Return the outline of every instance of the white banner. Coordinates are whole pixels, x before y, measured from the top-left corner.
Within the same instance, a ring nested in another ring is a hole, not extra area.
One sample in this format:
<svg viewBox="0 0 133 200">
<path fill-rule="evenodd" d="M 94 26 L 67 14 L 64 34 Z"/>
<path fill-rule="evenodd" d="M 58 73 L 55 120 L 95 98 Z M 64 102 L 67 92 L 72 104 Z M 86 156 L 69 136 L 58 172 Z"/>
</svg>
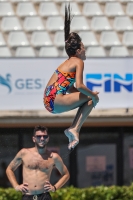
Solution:
<svg viewBox="0 0 133 200">
<path fill-rule="evenodd" d="M 91 90 L 100 92 L 99 97 L 100 95 L 100 100 L 97 106 L 97 108 L 107 109 L 112 108 L 133 108 L 133 59 L 131 58 L 112 59 L 106 58 L 108 59 L 90 59 L 85 62 L 85 69 L 84 73 L 85 83 Z"/>
<path fill-rule="evenodd" d="M 65 60 L 63 59 L 0 59 L 0 110 L 39 110 L 44 109 L 43 102 L 43 95 L 44 89 L 50 77 L 53 73 L 56 68 Z M 94 91 L 98 91 L 101 93 L 99 95 L 100 99 L 99 103 L 96 108 L 100 109 L 123 108 L 128 108 L 133 107 L 133 58 L 110 59 L 112 58 L 100 59 L 88 59 L 85 61 L 84 78 L 84 84 Z"/>
</svg>

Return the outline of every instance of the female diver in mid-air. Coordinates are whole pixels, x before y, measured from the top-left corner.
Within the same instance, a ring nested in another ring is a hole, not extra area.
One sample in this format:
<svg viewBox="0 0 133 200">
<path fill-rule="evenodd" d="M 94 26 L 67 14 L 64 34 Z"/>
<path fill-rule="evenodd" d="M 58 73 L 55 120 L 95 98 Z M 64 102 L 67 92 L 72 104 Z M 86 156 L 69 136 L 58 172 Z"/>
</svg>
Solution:
<svg viewBox="0 0 133 200">
<path fill-rule="evenodd" d="M 95 107 L 99 100 L 98 96 L 99 92 L 93 92 L 84 85 L 83 80 L 84 61 L 86 58 L 85 53 L 85 49 L 80 37 L 77 33 L 73 32 L 70 33 L 70 26 L 72 18 L 70 11 L 70 3 L 67 8 L 65 5 L 65 22 L 64 26 L 65 38 L 65 49 L 67 54 L 69 58 L 58 67 L 53 74 L 48 83 L 45 90 L 44 95 L 44 105 L 47 110 L 52 113 L 60 113 L 72 110 L 72 109 L 79 108 L 73 121 L 70 127 L 64 131 L 65 135 L 68 137 L 69 141 L 68 149 L 70 150 L 76 146 L 79 142 L 79 133 L 82 125 L 86 119 L 93 108 Z M 76 83 L 76 87 L 74 87 L 74 83 Z"/>
</svg>

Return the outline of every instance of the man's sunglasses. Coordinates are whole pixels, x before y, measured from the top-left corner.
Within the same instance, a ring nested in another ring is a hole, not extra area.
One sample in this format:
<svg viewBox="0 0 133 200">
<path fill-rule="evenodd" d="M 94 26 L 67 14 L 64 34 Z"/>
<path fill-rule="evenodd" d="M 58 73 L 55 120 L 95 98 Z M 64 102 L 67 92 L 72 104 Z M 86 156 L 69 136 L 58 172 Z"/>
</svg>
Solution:
<svg viewBox="0 0 133 200">
<path fill-rule="evenodd" d="M 50 136 L 46 135 L 37 135 L 35 136 L 37 139 L 41 139 L 42 136 L 45 140 L 46 139 Z"/>
</svg>

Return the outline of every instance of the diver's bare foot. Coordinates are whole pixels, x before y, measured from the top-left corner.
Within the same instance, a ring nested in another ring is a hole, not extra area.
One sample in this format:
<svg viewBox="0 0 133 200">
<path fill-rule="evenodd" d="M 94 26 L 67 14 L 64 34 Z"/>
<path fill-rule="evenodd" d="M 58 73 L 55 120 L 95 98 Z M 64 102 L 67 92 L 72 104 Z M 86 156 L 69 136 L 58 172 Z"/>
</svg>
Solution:
<svg viewBox="0 0 133 200">
<path fill-rule="evenodd" d="M 75 140 L 70 143 L 70 147 L 74 149 L 77 145 L 79 142 L 79 140 Z"/>
<path fill-rule="evenodd" d="M 68 148 L 70 151 L 71 148 L 75 148 L 75 147 L 79 142 L 79 133 L 78 133 L 73 129 L 70 128 L 65 130 L 65 134 L 69 139 L 69 143 Z"/>
<path fill-rule="evenodd" d="M 71 143 L 73 140 L 72 134 L 68 131 L 68 130 L 67 128 L 64 132 L 66 136 L 67 136 L 69 141 L 68 148 L 70 151 L 71 147 Z"/>
</svg>

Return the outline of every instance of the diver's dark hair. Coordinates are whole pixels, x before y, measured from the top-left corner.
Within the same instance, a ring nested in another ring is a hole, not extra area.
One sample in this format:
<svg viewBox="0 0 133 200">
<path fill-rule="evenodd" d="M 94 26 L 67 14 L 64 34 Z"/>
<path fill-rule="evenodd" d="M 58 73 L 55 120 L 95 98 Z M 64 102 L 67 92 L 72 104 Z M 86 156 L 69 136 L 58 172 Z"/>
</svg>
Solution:
<svg viewBox="0 0 133 200">
<path fill-rule="evenodd" d="M 79 35 L 77 33 L 73 32 L 70 33 L 70 26 L 73 16 L 71 15 L 70 6 L 70 2 L 67 7 L 67 5 L 65 5 L 65 17 L 64 26 L 65 42 L 65 46 L 66 54 L 67 52 L 68 56 L 72 56 L 76 54 L 76 50 L 81 48 L 81 39 Z"/>
<path fill-rule="evenodd" d="M 45 132 L 46 130 L 48 133 L 48 129 L 46 127 L 39 125 L 35 127 L 33 132 L 33 136 L 35 136 L 36 132 L 39 131 Z"/>
</svg>

